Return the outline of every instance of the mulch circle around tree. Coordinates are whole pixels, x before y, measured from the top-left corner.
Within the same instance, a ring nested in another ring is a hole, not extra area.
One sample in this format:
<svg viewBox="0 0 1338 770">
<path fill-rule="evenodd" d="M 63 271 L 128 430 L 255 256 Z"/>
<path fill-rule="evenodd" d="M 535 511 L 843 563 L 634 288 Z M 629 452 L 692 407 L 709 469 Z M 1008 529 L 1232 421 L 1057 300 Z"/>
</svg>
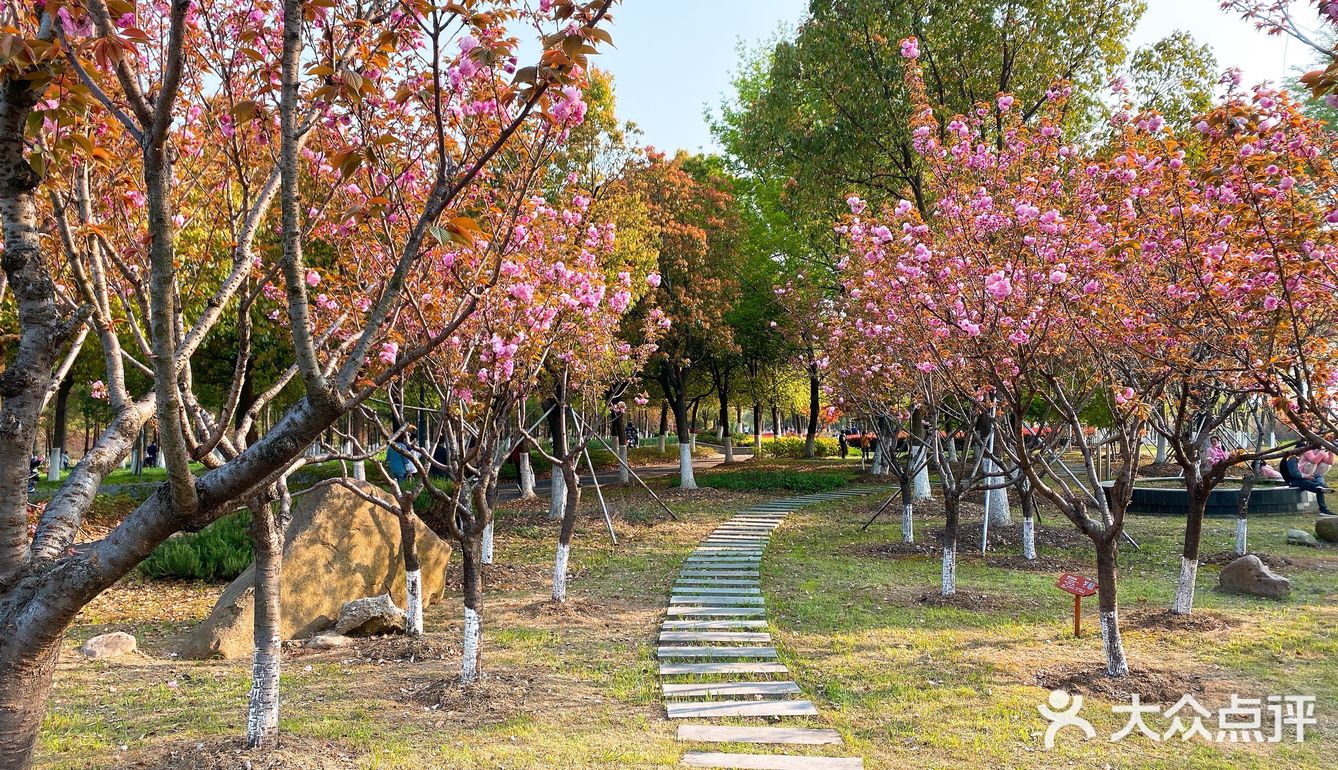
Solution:
<svg viewBox="0 0 1338 770">
<path fill-rule="evenodd" d="M 1134 628 L 1142 629 L 1202 632 L 1224 630 L 1242 625 L 1242 619 L 1204 610 L 1198 609 L 1187 615 L 1176 614 L 1165 608 L 1151 607 L 1139 607 L 1120 612 L 1122 628 L 1130 629 Z"/>
<path fill-rule="evenodd" d="M 1020 554 L 990 554 L 985 557 L 986 566 L 1016 570 L 1054 573 L 1071 572 L 1080 572 L 1094 569 L 1093 562 L 1067 558 L 1055 557 L 1038 554 L 1035 559 L 1028 560 Z"/>
<path fill-rule="evenodd" d="M 881 558 L 913 558 L 934 557 L 941 554 L 941 548 L 920 542 L 907 543 L 903 542 L 891 542 L 889 543 L 861 544 L 852 546 L 847 550 L 854 555 Z"/>
<path fill-rule="evenodd" d="M 237 736 L 224 736 L 195 741 L 182 741 L 163 747 L 153 747 L 151 755 L 138 758 L 131 754 L 118 766 L 151 770 L 244 770 L 343 770 L 357 765 L 359 753 L 348 749 L 333 741 L 293 735 L 281 732 L 274 748 L 263 750 L 246 749 L 244 738 Z"/>
<path fill-rule="evenodd" d="M 1209 682 L 1215 678 L 1211 673 L 1192 673 L 1133 666 L 1126 677 L 1111 677 L 1106 674 L 1104 667 L 1088 664 L 1061 666 L 1037 672 L 1031 682 L 1048 690 L 1063 690 L 1120 702 L 1128 702 L 1135 693 L 1145 703 L 1174 703 L 1187 694 L 1201 697 L 1208 688 Z"/>
<path fill-rule="evenodd" d="M 958 589 L 952 596 L 944 597 L 937 588 L 916 595 L 913 601 L 916 605 L 940 608 L 949 607 L 974 611 L 987 611 L 1007 609 L 1016 607 L 1018 603 L 1015 599 L 1005 596 Z"/>
</svg>

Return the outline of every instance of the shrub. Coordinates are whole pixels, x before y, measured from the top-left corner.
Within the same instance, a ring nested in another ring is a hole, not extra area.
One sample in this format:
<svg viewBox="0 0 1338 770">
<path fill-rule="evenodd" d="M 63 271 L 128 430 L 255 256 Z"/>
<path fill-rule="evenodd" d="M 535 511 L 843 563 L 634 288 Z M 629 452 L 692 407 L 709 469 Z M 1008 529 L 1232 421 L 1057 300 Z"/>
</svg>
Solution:
<svg viewBox="0 0 1338 770">
<path fill-rule="evenodd" d="M 848 483 L 851 477 L 849 473 L 838 471 L 762 470 L 737 470 L 698 473 L 695 477 L 698 485 L 737 491 L 762 491 L 766 492 L 783 491 L 802 493 L 814 493 L 834 490 Z"/>
<path fill-rule="evenodd" d="M 762 442 L 762 457 L 799 459 L 804 457 L 805 445 L 805 439 L 801 437 L 783 437 L 778 440 L 764 438 Z M 839 444 L 838 439 L 820 436 L 815 438 L 815 456 L 819 458 L 836 457 L 839 453 Z"/>
<path fill-rule="evenodd" d="M 174 578 L 198 580 L 232 580 L 242 573 L 250 564 L 253 558 L 252 546 L 248 532 L 250 512 L 242 511 L 219 520 L 197 533 L 188 533 L 173 538 L 161 544 L 140 566 L 140 570 L 149 577 L 156 579 Z"/>
</svg>

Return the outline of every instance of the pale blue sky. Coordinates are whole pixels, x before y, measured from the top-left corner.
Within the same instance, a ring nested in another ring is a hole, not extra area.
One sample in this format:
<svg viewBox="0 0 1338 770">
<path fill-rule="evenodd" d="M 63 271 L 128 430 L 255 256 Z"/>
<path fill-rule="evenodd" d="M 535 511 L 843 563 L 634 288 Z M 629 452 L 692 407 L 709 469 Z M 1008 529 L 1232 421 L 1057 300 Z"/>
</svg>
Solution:
<svg viewBox="0 0 1338 770">
<path fill-rule="evenodd" d="M 641 125 L 646 142 L 668 152 L 680 147 L 695 150 L 715 147 L 702 113 L 707 106 L 715 107 L 728 90 L 737 59 L 736 52 L 740 40 L 750 47 L 771 36 L 783 25 L 790 28 L 802 17 L 808 0 L 626 0 L 617 7 L 612 31 L 617 49 L 608 49 L 599 58 L 599 66 L 614 73 L 620 115 Z M 1217 0 L 1148 0 L 1149 10 L 1140 23 L 1131 41 L 1134 46 L 1150 43 L 1180 28 L 1213 47 L 1221 66 L 1240 66 L 1247 84 L 1266 79 L 1277 81 L 1312 58 L 1298 43 L 1256 32 L 1251 24 L 1219 10 Z"/>
</svg>

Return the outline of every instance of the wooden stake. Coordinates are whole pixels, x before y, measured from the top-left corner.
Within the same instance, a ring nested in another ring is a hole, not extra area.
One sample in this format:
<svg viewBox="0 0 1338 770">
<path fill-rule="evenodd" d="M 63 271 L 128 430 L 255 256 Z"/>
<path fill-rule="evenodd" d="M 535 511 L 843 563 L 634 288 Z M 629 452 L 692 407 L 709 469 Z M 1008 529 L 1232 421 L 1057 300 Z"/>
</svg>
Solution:
<svg viewBox="0 0 1338 770">
<path fill-rule="evenodd" d="M 1081 595 L 1074 594 L 1074 632 L 1075 638 L 1081 637 Z"/>
</svg>

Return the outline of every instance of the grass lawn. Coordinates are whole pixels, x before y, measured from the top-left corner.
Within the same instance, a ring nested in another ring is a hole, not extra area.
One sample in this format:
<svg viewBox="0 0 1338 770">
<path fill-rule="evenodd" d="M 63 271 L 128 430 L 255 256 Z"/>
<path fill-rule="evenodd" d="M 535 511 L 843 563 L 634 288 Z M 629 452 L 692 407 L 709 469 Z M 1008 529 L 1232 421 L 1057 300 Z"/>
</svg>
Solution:
<svg viewBox="0 0 1338 770">
<path fill-rule="evenodd" d="M 987 558 L 963 553 L 958 573 L 962 599 L 946 606 L 924 598 L 938 581 L 934 555 L 895 546 L 900 524 L 889 518 L 860 533 L 859 527 L 879 501 L 871 497 L 822 504 L 789 516 L 766 555 L 762 576 L 773 633 L 784 661 L 821 714 L 785 724 L 835 727 L 848 743 L 791 752 L 864 756 L 868 768 L 1331 768 L 1338 731 L 1338 550 L 1286 546 L 1283 530 L 1312 524 L 1310 517 L 1256 519 L 1250 528 L 1256 550 L 1288 561 L 1278 569 L 1293 580 L 1292 597 L 1283 603 L 1227 596 L 1215 592 L 1217 565 L 1200 570 L 1197 614 L 1180 628 L 1163 616 L 1179 564 L 1177 520 L 1136 516 L 1129 527 L 1144 549 L 1121 557 L 1124 627 L 1137 689 L 1173 700 L 1188 691 L 1214 711 L 1231 695 L 1314 694 L 1318 721 L 1304 744 L 1252 745 L 1106 740 L 1123 723 L 1109 708 L 1122 700 L 1120 686 L 1090 675 L 1101 665 L 1094 607 L 1087 613 L 1085 637 L 1072 639 L 1072 602 L 1052 586 L 1059 570 L 1091 572 L 1089 550 L 1054 516 L 1040 528 L 1041 569 L 1023 569 L 1009 529 Z M 678 564 L 715 523 L 751 502 L 780 495 L 733 491 L 675 492 L 656 479 L 682 520 L 666 520 L 638 489 L 605 490 L 618 513 L 619 547 L 611 547 L 590 491 L 572 555 L 571 602 L 559 609 L 547 602 L 555 529 L 536 503 L 509 503 L 498 515 L 497 564 L 486 573 L 484 685 L 463 693 L 453 679 L 459 665 L 459 591 L 428 608 L 425 640 L 376 640 L 328 653 L 293 649 L 284 664 L 284 747 L 271 756 L 241 752 L 249 669 L 247 661 L 184 662 L 171 657 L 178 634 L 207 614 L 222 586 L 132 582 L 118 586 L 87 609 L 70 634 L 39 750 L 40 768 L 182 767 L 385 768 L 628 768 L 676 766 L 685 748 L 664 716 L 654 664 L 654 638 Z M 1047 722 L 1035 710 L 1056 682 L 1088 690 L 1083 714 L 1098 728 L 1098 739 L 1085 743 L 1066 730 L 1051 752 L 1040 743 Z M 122 661 L 84 662 L 72 651 L 83 639 L 115 628 L 135 632 L 145 653 Z M 1230 548 L 1232 521 L 1210 520 L 1205 531 L 1205 555 Z M 929 551 L 936 522 L 930 505 L 917 523 L 917 536 Z M 968 508 L 964 529 L 980 524 Z"/>
</svg>

